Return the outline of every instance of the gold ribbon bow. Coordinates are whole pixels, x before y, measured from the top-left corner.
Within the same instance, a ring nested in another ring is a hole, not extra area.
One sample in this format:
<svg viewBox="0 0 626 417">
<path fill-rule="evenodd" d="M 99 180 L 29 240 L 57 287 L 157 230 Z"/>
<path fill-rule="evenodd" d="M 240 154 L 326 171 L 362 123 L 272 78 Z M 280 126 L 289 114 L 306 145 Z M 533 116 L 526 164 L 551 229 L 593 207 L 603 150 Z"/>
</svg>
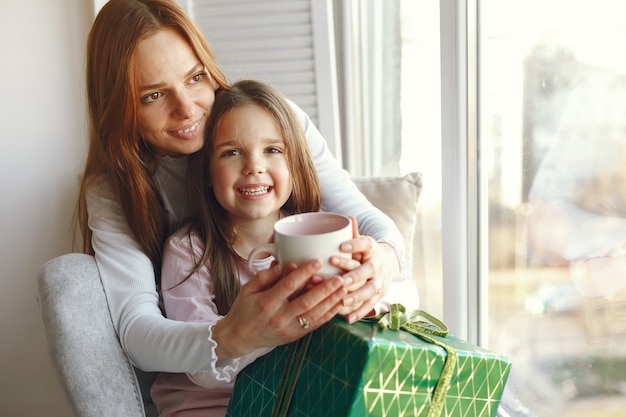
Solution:
<svg viewBox="0 0 626 417">
<path fill-rule="evenodd" d="M 448 328 L 444 323 L 428 313 L 421 310 L 417 310 L 407 313 L 405 307 L 400 304 L 391 304 L 389 313 L 383 313 L 365 320 L 378 322 L 379 326 L 383 328 L 388 328 L 392 330 L 404 330 L 428 342 L 441 347 L 445 350 L 447 354 L 439 381 L 436 386 L 431 400 L 431 406 L 429 410 L 428 417 L 438 417 L 443 415 L 445 397 L 450 387 L 452 377 L 457 360 L 456 350 L 432 336 L 446 337 L 448 334 Z"/>
</svg>

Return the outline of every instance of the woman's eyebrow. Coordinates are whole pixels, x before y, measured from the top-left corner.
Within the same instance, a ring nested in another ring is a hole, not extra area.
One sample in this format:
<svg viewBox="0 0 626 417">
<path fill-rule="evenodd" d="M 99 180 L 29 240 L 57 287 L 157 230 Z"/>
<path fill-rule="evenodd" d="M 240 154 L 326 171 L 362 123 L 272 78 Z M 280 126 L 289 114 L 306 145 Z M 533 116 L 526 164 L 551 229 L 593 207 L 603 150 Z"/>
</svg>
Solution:
<svg viewBox="0 0 626 417">
<path fill-rule="evenodd" d="M 203 68 L 203 65 L 199 62 L 198 61 L 184 76 L 185 79 L 192 75 L 196 72 Z M 141 92 L 149 90 L 157 89 L 165 85 L 165 83 L 157 83 L 149 85 L 141 86 L 140 89 Z"/>
</svg>

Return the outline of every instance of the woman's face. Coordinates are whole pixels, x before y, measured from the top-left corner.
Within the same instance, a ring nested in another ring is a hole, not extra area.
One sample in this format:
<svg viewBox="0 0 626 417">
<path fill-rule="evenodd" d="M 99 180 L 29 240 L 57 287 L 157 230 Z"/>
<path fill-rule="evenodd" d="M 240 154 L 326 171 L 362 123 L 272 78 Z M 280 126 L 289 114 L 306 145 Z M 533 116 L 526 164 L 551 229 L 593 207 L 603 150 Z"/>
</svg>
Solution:
<svg viewBox="0 0 626 417">
<path fill-rule="evenodd" d="M 276 215 L 291 195 L 292 187 L 290 171 L 286 157 L 286 145 L 281 131 L 268 111 L 257 105 L 245 105 L 234 108 L 223 115 L 216 128 L 210 163 L 210 172 L 214 194 L 221 206 L 230 213 L 231 219 L 241 221 L 257 220 Z"/>
<path fill-rule="evenodd" d="M 135 71 L 137 75 L 136 84 L 139 90 L 138 117 L 141 137 L 150 144 L 156 153 L 160 155 L 178 156 L 187 155 L 197 151 L 203 146 L 206 121 L 214 101 L 214 87 L 207 71 L 184 38 L 176 30 L 165 28 L 145 38 L 138 43 L 134 55 Z"/>
</svg>

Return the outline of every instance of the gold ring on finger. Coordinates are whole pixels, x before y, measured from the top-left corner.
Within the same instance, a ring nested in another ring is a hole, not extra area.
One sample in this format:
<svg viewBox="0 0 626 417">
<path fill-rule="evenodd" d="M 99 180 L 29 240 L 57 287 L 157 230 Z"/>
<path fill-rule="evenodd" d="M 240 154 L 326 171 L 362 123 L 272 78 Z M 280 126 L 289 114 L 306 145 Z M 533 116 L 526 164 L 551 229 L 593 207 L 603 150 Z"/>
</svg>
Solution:
<svg viewBox="0 0 626 417">
<path fill-rule="evenodd" d="M 306 330 L 307 329 L 310 327 L 310 323 L 301 315 L 297 317 L 298 319 L 298 321 L 301 327 Z"/>
</svg>

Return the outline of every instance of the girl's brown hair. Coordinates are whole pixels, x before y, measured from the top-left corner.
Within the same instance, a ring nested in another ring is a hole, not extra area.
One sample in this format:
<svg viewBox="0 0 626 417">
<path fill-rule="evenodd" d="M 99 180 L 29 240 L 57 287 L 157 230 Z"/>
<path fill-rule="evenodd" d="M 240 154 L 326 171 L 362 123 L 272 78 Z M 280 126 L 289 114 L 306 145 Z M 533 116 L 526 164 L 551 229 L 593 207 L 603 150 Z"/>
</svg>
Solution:
<svg viewBox="0 0 626 417">
<path fill-rule="evenodd" d="M 152 178 L 156 168 L 155 157 L 147 144 L 140 138 L 137 113 L 140 100 L 135 83 L 136 77 L 133 61 L 133 54 L 139 41 L 164 28 L 172 28 L 178 31 L 188 42 L 216 84 L 223 87 L 228 87 L 227 79 L 216 65 L 210 48 L 197 27 L 175 2 L 170 0 L 108 0 L 96 18 L 88 37 L 86 72 L 88 109 L 89 113 L 89 148 L 77 204 L 78 221 L 83 237 L 83 252 L 94 254 L 91 243 L 92 233 L 88 226 L 88 216 L 86 204 L 86 194 L 96 178 L 105 177 L 113 186 L 119 198 L 130 229 L 141 248 L 151 260 L 157 274 L 160 269 L 161 254 L 163 242 L 170 230 L 170 224 L 157 186 Z"/>
<path fill-rule="evenodd" d="M 215 301 L 220 314 L 227 314 L 240 288 L 237 276 L 236 261 L 238 257 L 233 246 L 236 240 L 236 228 L 229 223 L 227 211 L 218 203 L 211 186 L 210 166 L 215 134 L 223 115 L 234 108 L 251 105 L 261 106 L 270 113 L 282 134 L 285 144 L 285 155 L 290 172 L 292 183 L 292 193 L 282 209 L 291 214 L 304 212 L 319 211 L 321 206 L 321 191 L 316 169 L 301 125 L 290 106 L 279 92 L 271 86 L 255 81 L 246 80 L 235 83 L 231 88 L 219 88 L 216 92 L 216 97 L 208 123 L 204 146 L 200 151 L 190 157 L 188 177 L 189 185 L 189 201 L 196 205 L 193 210 L 199 214 L 193 228 L 199 235 L 205 246 L 201 259 L 197 263 L 194 272 L 206 265 L 210 265 L 214 286 Z"/>
</svg>

